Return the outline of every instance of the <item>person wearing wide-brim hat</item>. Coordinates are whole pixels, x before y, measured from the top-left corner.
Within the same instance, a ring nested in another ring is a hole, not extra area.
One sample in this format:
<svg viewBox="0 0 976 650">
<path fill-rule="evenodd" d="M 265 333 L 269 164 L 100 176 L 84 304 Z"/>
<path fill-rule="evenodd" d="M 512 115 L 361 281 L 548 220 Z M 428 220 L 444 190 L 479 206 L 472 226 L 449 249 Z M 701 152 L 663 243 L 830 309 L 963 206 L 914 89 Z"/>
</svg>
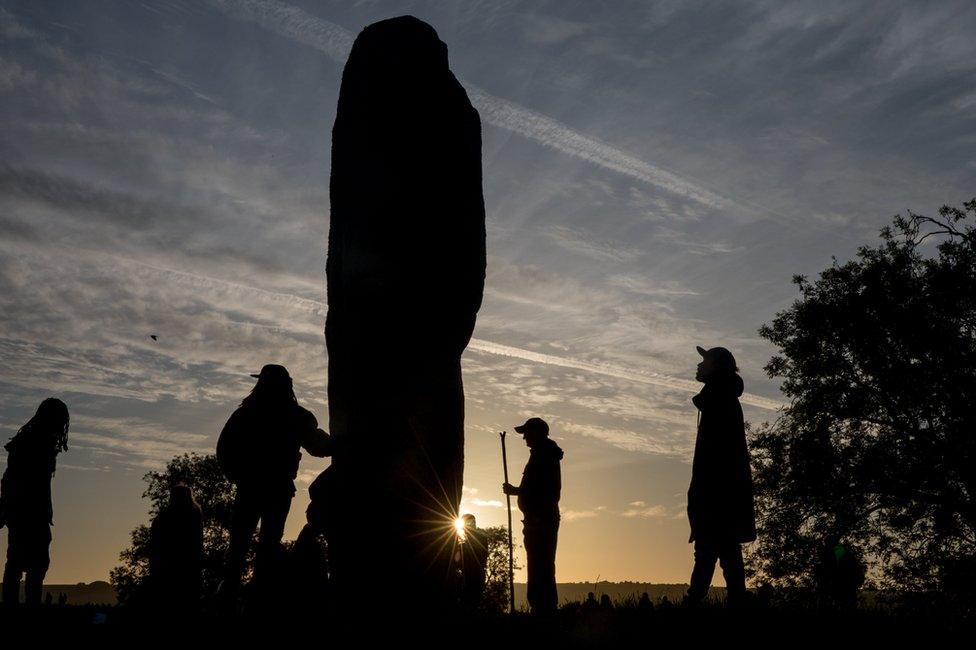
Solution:
<svg viewBox="0 0 976 650">
<path fill-rule="evenodd" d="M 696 347 L 702 359 L 697 368 L 696 380 L 704 383 L 704 387 L 692 400 L 700 413 L 690 487 L 688 493 L 688 515 L 691 531 L 689 542 L 695 542 L 695 561 L 686 602 L 694 604 L 704 599 L 711 583 L 716 561 L 720 561 L 727 586 L 728 604 L 737 604 L 745 596 L 745 579 L 741 544 L 755 540 L 756 534 L 751 474 L 741 406 L 738 398 L 743 394 L 744 386 L 732 353 L 724 347 L 706 349 Z"/>
<path fill-rule="evenodd" d="M 217 442 L 217 459 L 226 476 L 237 488 L 232 514 L 230 546 L 224 580 L 221 586 L 221 594 L 228 599 L 236 598 L 252 536 L 260 520 L 260 530 L 254 568 L 254 581 L 260 588 L 266 584 L 280 555 L 280 543 L 291 501 L 296 491 L 294 483 L 301 458 L 301 448 L 317 458 L 332 455 L 332 438 L 319 428 L 315 416 L 298 404 L 288 370 L 280 365 L 268 364 L 256 375 L 257 383 L 225 425 Z"/>
<path fill-rule="evenodd" d="M 560 518 L 558 505 L 561 489 L 560 462 L 564 455 L 562 450 L 549 436 L 549 426 L 542 418 L 534 417 L 514 429 L 521 434 L 530 450 L 530 457 L 525 469 L 519 486 L 503 483 L 504 494 L 518 497 L 518 506 L 524 515 L 523 524 L 524 545 L 526 553 L 527 585 L 527 597 L 532 612 L 538 614 L 552 614 L 558 606 L 555 576 L 555 559 Z"/>
</svg>

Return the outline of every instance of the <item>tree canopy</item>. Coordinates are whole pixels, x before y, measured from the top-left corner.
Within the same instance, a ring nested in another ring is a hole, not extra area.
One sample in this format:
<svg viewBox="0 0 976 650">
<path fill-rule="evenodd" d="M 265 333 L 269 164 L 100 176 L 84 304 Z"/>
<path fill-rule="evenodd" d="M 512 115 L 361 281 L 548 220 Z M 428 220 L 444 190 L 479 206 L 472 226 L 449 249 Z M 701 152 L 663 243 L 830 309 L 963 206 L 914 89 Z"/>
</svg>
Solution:
<svg viewBox="0 0 976 650">
<path fill-rule="evenodd" d="M 944 206 L 934 218 L 910 212 L 882 230 L 879 245 L 861 247 L 852 261 L 831 264 L 814 282 L 800 276 L 793 278 L 801 297 L 760 329 L 760 335 L 780 348 L 765 368 L 770 377 L 780 378 L 789 405 L 775 422 L 755 429 L 751 441 L 760 524 L 759 540 L 751 552 L 751 566 L 757 576 L 775 584 L 807 584 L 813 579 L 818 548 L 837 539 L 864 555 L 875 584 L 909 590 L 950 589 L 972 582 L 976 541 L 976 314 L 976 203 L 975 199 L 958 208 Z"/>
</svg>

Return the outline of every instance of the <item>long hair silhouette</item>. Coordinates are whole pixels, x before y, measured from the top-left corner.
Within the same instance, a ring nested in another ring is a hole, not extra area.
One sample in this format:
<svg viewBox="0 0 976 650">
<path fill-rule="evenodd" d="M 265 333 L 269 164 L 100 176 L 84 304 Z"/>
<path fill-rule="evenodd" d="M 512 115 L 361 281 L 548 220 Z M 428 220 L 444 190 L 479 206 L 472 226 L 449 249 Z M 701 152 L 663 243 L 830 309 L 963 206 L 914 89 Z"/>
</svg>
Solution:
<svg viewBox="0 0 976 650">
<path fill-rule="evenodd" d="M 59 399 L 51 397 L 43 400 L 35 413 L 18 431 L 11 439 L 11 441 L 28 438 L 33 442 L 40 442 L 36 437 L 47 436 L 54 449 L 55 455 L 68 449 L 67 440 L 70 418 L 67 406 Z"/>
</svg>

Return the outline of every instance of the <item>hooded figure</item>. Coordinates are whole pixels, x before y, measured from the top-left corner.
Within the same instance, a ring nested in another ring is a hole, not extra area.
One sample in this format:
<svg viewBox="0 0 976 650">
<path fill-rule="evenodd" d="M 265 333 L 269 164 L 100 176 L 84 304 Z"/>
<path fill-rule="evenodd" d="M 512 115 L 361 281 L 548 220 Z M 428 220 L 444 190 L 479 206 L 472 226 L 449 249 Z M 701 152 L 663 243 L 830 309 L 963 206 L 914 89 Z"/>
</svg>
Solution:
<svg viewBox="0 0 976 650">
<path fill-rule="evenodd" d="M 699 347 L 702 358 L 696 377 L 706 385 L 692 400 L 699 411 L 699 422 L 688 499 L 688 515 L 691 531 L 689 542 L 695 542 L 695 564 L 688 595 L 690 601 L 699 602 L 707 593 L 714 570 L 715 561 L 720 559 L 728 587 L 728 599 L 733 603 L 745 593 L 744 571 L 740 544 L 755 540 L 756 534 L 751 473 L 741 407 L 738 399 L 744 388 L 731 352 L 724 348 L 713 348 L 707 351 Z"/>
<path fill-rule="evenodd" d="M 555 559 L 560 515 L 558 505 L 561 489 L 561 477 L 560 462 L 564 455 L 563 451 L 549 436 L 549 426 L 542 418 L 533 417 L 514 430 L 524 435 L 525 442 L 530 449 L 530 458 L 524 470 L 521 483 L 517 486 L 506 483 L 502 486 L 506 495 L 518 496 L 518 506 L 524 515 L 523 528 L 527 575 L 527 598 L 534 614 L 550 614 L 556 611 L 558 603 L 555 576 Z"/>
<path fill-rule="evenodd" d="M 25 586 L 26 603 L 33 605 L 40 605 L 43 580 L 50 563 L 49 547 L 52 540 L 53 511 L 51 483 L 55 471 L 57 454 L 66 450 L 69 415 L 66 405 L 56 398 L 48 398 L 41 403 L 35 414 L 4 447 L 8 453 L 6 469 L 0 481 L 0 527 L 6 525 L 9 531 L 6 562 L 3 578 L 3 599 L 5 604 L 13 604 L 18 602 L 21 575 L 26 573 Z"/>
<path fill-rule="evenodd" d="M 190 487 L 183 484 L 177 484 L 171 487 L 169 500 L 152 521 L 150 532 L 150 580 L 158 608 L 173 611 L 194 611 L 200 601 L 203 564 L 203 522 L 201 508 L 196 502 Z"/>
</svg>

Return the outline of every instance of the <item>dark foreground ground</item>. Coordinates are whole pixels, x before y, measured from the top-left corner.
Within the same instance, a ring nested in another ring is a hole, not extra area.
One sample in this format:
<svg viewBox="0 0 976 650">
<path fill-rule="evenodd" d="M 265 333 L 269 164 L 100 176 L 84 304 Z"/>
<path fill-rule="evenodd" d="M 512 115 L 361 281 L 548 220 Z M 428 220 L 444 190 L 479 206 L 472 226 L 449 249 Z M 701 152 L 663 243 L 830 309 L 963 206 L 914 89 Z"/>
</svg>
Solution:
<svg viewBox="0 0 976 650">
<path fill-rule="evenodd" d="M 384 647 L 478 647 L 535 646 L 547 648 L 658 646 L 699 647 L 716 643 L 752 646 L 869 643 L 943 638 L 947 635 L 970 639 L 975 628 L 970 617 L 953 612 L 921 608 L 898 610 L 875 608 L 846 611 L 826 611 L 799 607 L 751 605 L 734 611 L 716 603 L 693 609 L 657 605 L 652 612 L 628 603 L 609 609 L 586 609 L 576 604 L 565 605 L 555 616 L 543 620 L 524 613 L 464 615 L 438 617 L 379 610 L 340 617 L 319 611 L 293 612 L 271 615 L 254 612 L 241 616 L 198 615 L 137 611 L 105 606 L 44 606 L 35 610 L 0 608 L 0 629 L 7 638 L 19 629 L 42 630 L 45 637 L 62 632 L 93 634 L 108 639 L 181 638 L 188 644 L 251 641 L 271 637 L 281 645 L 294 639 L 321 639 L 323 647 L 357 647 L 362 643 L 384 641 Z"/>
</svg>

